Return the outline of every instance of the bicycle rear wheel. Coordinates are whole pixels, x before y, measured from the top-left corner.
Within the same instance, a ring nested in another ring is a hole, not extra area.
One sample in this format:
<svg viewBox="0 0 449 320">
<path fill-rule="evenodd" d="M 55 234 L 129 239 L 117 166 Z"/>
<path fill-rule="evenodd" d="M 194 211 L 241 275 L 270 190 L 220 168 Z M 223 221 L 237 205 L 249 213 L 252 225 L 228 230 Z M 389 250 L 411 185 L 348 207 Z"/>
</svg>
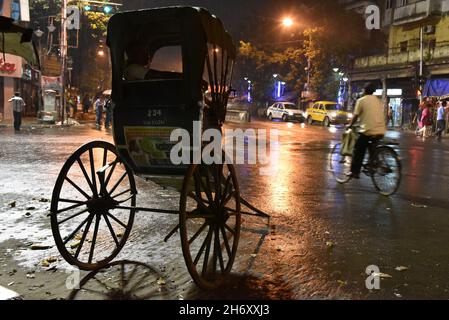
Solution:
<svg viewBox="0 0 449 320">
<path fill-rule="evenodd" d="M 330 155 L 329 160 L 329 164 L 330 170 L 334 176 L 337 182 L 342 184 L 347 182 L 352 178 L 345 174 L 350 171 L 351 157 L 347 156 L 342 156 L 340 152 L 341 152 L 341 143 L 337 143 L 334 147 Z"/>
<path fill-rule="evenodd" d="M 398 156 L 394 149 L 390 147 L 386 146 L 381 146 L 376 148 L 374 156 L 374 166 L 372 169 L 372 173 L 371 177 L 374 185 L 377 191 L 381 194 L 385 196 L 389 196 L 395 193 L 398 189 L 400 185 L 401 179 L 401 164 Z"/>
</svg>

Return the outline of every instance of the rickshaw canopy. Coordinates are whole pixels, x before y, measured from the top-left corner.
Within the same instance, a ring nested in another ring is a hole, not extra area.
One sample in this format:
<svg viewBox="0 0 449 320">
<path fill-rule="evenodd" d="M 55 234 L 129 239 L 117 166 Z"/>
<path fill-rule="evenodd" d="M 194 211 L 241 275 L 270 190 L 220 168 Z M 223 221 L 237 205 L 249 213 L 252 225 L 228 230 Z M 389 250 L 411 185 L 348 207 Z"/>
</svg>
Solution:
<svg viewBox="0 0 449 320">
<path fill-rule="evenodd" d="M 172 45 L 181 45 L 183 49 L 183 77 L 186 82 L 191 84 L 186 94 L 191 96 L 191 98 L 200 100 L 201 80 L 203 73 L 205 57 L 208 50 L 208 45 L 219 48 L 225 52 L 228 58 L 235 60 L 236 54 L 236 49 L 228 32 L 226 32 L 221 21 L 216 17 L 209 13 L 206 9 L 194 7 L 168 7 L 118 13 L 111 18 L 108 25 L 107 45 L 110 47 L 113 73 L 112 88 L 112 97 L 115 101 L 120 94 L 120 85 L 125 65 L 124 58 L 126 47 L 134 41 L 144 41 L 150 45 L 150 50 L 155 51 L 163 46 Z"/>
</svg>

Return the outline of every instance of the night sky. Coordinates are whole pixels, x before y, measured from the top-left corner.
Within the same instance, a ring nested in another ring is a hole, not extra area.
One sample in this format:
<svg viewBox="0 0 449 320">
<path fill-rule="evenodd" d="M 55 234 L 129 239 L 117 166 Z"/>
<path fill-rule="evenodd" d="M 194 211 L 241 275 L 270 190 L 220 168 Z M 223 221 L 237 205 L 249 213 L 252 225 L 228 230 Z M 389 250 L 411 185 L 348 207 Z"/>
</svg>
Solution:
<svg viewBox="0 0 449 320">
<path fill-rule="evenodd" d="M 258 19 L 262 23 L 277 23 L 276 20 L 292 11 L 298 11 L 300 3 L 304 1 L 280 0 L 124 0 L 124 9 L 128 10 L 169 6 L 184 5 L 204 7 L 217 16 L 222 20 L 227 30 L 231 32 L 233 36 L 241 39 L 245 39 L 244 28 L 245 22 L 249 19 Z"/>
</svg>

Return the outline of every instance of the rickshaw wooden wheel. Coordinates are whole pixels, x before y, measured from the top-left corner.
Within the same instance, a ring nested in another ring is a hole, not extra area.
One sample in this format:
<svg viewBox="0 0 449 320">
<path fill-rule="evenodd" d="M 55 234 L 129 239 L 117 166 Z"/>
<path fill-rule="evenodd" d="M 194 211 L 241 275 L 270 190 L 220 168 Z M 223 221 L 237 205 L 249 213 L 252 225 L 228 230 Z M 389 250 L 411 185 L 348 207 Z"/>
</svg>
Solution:
<svg viewBox="0 0 449 320">
<path fill-rule="evenodd" d="M 94 141 L 84 145 L 71 155 L 62 168 L 57 179 L 53 192 L 51 204 L 51 226 L 55 242 L 59 251 L 67 262 L 78 267 L 83 270 L 92 270 L 103 267 L 108 263 L 118 254 L 125 244 L 131 230 L 135 214 L 135 210 L 128 207 L 135 207 L 137 193 L 133 174 L 129 167 L 121 161 L 114 145 L 104 141 Z"/>
<path fill-rule="evenodd" d="M 220 165 L 216 164 L 206 165 L 190 165 L 185 176 L 180 198 L 180 230 L 182 249 L 187 268 L 195 283 L 202 289 L 212 289 L 217 288 L 231 271 L 237 251 L 240 234 L 241 219 L 239 187 L 234 167 L 230 164 Z"/>
</svg>

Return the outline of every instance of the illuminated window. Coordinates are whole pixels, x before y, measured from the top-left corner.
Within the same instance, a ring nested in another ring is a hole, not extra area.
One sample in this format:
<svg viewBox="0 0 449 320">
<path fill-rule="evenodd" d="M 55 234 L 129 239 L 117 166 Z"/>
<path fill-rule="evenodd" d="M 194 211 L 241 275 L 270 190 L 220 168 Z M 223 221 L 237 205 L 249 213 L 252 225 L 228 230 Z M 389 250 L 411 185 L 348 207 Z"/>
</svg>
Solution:
<svg viewBox="0 0 449 320">
<path fill-rule="evenodd" d="M 20 4 L 19 0 L 13 0 L 11 3 L 11 18 L 15 20 L 15 21 L 19 21 L 21 17 L 20 10 Z"/>
</svg>

